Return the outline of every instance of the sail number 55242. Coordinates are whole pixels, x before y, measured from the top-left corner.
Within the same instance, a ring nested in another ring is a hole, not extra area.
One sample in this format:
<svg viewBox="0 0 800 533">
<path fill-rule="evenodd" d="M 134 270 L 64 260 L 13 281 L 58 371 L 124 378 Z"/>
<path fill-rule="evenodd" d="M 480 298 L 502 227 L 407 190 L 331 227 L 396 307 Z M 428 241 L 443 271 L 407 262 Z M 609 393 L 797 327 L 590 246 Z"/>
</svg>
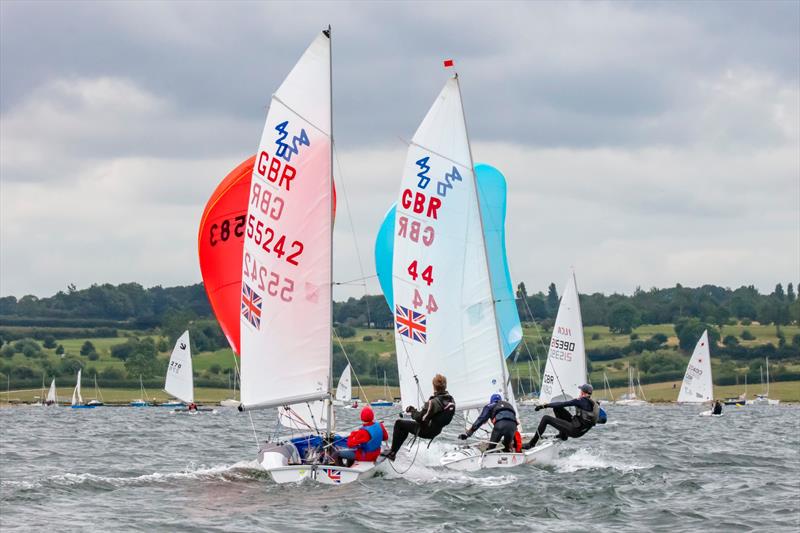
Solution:
<svg viewBox="0 0 800 533">
<path fill-rule="evenodd" d="M 257 286 L 259 291 L 266 291 L 267 294 L 273 297 L 277 297 L 286 302 L 291 302 L 293 299 L 294 281 L 286 277 L 282 277 L 276 272 L 269 272 L 263 265 L 259 265 L 256 259 L 251 256 L 249 252 L 245 252 L 244 256 L 243 271 L 243 278 L 248 279 Z"/>
</svg>

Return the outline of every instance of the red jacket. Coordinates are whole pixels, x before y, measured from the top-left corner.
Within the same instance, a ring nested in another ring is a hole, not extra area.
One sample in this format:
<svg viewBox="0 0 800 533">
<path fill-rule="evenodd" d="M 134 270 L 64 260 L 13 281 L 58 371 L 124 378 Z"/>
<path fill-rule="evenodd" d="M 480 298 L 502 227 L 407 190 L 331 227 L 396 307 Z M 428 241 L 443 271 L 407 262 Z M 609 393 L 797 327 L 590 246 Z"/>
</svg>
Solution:
<svg viewBox="0 0 800 533">
<path fill-rule="evenodd" d="M 380 449 L 370 452 L 363 452 L 360 445 L 368 442 L 371 438 L 369 433 L 365 430 L 360 428 L 360 429 L 353 431 L 348 437 L 347 442 L 347 446 L 351 448 L 355 448 L 355 459 L 358 461 L 374 461 L 380 456 Z M 381 421 L 380 425 L 383 432 L 383 441 L 388 441 L 388 432 Z M 372 424 L 364 424 L 368 426 Z"/>
</svg>

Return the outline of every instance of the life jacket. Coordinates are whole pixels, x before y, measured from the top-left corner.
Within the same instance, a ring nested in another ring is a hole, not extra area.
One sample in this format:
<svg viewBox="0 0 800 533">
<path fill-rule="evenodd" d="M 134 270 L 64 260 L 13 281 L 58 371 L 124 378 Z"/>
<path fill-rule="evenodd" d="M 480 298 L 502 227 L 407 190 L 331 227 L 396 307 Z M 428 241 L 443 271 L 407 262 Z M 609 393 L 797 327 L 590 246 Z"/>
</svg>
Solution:
<svg viewBox="0 0 800 533">
<path fill-rule="evenodd" d="M 451 423 L 455 413 L 455 401 L 449 394 L 433 395 L 429 400 L 431 402 L 436 402 L 439 408 L 438 412 L 429 419 L 424 422 L 431 429 L 435 436 L 441 433 L 442 429 Z"/>
<path fill-rule="evenodd" d="M 517 430 L 514 434 L 514 448 L 516 453 L 521 453 L 522 451 L 522 447 L 523 443 L 522 441 L 522 437 L 519 431 Z"/>
<path fill-rule="evenodd" d="M 590 398 L 586 398 L 591 402 L 593 408 L 591 411 L 587 411 L 579 407 L 576 408 L 575 418 L 579 421 L 581 426 L 587 429 L 592 427 L 597 424 L 599 416 L 600 406 L 598 402 Z"/>
<path fill-rule="evenodd" d="M 370 436 L 370 440 L 365 443 L 360 444 L 359 447 L 363 452 L 369 453 L 380 449 L 383 439 L 383 430 L 380 423 L 374 422 L 370 425 L 363 425 L 360 429 L 368 432 Z"/>
<path fill-rule="evenodd" d="M 516 421 L 516 413 L 514 407 L 510 403 L 503 400 L 500 400 L 495 403 L 492 409 L 490 418 L 494 424 L 499 420 L 512 420 Z"/>
</svg>

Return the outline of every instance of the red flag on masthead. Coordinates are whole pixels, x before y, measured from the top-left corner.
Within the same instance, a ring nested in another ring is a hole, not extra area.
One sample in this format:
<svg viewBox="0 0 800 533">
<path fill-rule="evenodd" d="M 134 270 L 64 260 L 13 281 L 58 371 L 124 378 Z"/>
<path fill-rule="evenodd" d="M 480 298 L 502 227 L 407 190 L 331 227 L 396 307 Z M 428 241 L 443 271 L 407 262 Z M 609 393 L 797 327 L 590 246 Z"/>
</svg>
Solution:
<svg viewBox="0 0 800 533">
<path fill-rule="evenodd" d="M 454 60 L 450 59 L 445 59 L 443 62 L 444 67 L 446 68 L 450 68 L 454 67 Z"/>
</svg>

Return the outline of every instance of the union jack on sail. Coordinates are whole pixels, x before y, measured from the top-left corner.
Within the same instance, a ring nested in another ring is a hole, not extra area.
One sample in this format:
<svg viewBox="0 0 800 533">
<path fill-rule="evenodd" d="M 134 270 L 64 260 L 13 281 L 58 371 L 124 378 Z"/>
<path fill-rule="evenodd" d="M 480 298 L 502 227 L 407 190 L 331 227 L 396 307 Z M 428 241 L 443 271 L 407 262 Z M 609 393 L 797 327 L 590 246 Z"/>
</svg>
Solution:
<svg viewBox="0 0 800 533">
<path fill-rule="evenodd" d="M 253 290 L 244 282 L 242 285 L 241 312 L 243 317 L 249 321 L 251 325 L 260 330 L 260 323 L 262 303 L 263 301 L 261 296 Z"/>
<path fill-rule="evenodd" d="M 425 344 L 427 340 L 427 322 L 426 315 L 412 310 L 396 304 L 396 328 L 398 333 L 420 343 Z"/>
</svg>

